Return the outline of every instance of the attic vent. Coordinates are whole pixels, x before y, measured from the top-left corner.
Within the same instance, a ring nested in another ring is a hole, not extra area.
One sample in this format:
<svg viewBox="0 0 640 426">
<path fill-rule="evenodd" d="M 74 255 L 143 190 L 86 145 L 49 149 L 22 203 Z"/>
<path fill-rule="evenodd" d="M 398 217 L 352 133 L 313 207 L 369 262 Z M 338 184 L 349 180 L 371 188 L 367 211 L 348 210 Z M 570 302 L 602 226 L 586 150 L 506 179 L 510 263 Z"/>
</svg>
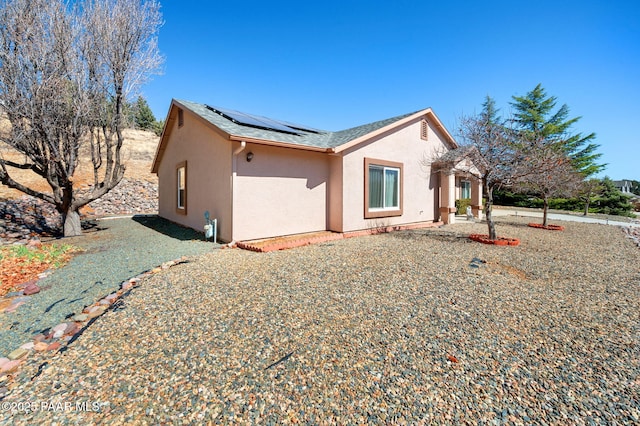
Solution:
<svg viewBox="0 0 640 426">
<path fill-rule="evenodd" d="M 183 110 L 179 108 L 178 111 L 178 126 L 181 127 L 184 125 L 184 115 Z"/>
<path fill-rule="evenodd" d="M 429 128 L 428 123 L 426 119 L 423 119 L 421 122 L 421 129 L 420 131 L 421 139 L 426 140 L 428 140 L 428 130 Z"/>
</svg>

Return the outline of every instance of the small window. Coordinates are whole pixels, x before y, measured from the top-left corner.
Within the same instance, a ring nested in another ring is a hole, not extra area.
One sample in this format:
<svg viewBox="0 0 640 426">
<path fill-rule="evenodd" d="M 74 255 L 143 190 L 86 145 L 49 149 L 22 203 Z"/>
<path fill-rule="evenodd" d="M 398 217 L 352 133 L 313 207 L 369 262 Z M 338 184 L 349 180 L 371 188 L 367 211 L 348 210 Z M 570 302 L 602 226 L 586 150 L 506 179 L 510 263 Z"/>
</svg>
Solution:
<svg viewBox="0 0 640 426">
<path fill-rule="evenodd" d="M 381 160 L 365 159 L 365 218 L 373 218 L 393 216 L 398 216 L 402 214 L 402 163 L 396 163 Z"/>
<path fill-rule="evenodd" d="M 423 119 L 421 122 L 421 139 L 426 140 L 428 140 L 428 135 L 429 127 L 428 123 L 426 119 Z"/>
<path fill-rule="evenodd" d="M 178 109 L 178 126 L 181 127 L 184 125 L 184 116 L 183 111 L 182 109 Z"/>
<path fill-rule="evenodd" d="M 471 183 L 472 182 L 464 180 L 460 182 L 460 198 L 463 199 L 470 199 L 471 197 Z"/>
<path fill-rule="evenodd" d="M 181 214 L 187 214 L 187 169 L 186 162 L 185 162 L 178 165 L 177 170 L 177 212 Z"/>
</svg>

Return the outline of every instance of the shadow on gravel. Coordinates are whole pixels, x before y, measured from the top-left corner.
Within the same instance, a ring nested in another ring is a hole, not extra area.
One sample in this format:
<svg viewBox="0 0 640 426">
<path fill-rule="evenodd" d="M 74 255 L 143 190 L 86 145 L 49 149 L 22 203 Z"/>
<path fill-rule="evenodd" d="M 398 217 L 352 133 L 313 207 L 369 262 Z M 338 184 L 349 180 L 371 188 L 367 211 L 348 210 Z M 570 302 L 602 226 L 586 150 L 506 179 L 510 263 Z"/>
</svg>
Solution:
<svg viewBox="0 0 640 426">
<path fill-rule="evenodd" d="M 104 227 L 100 227 L 98 224 L 97 220 L 93 219 L 85 219 L 87 220 L 82 220 L 81 224 L 83 232 L 99 231 L 107 229 Z"/>
<path fill-rule="evenodd" d="M 183 241 L 197 240 L 204 241 L 204 234 L 196 231 L 190 228 L 184 227 L 160 217 L 156 215 L 137 215 L 132 218 L 132 220 L 146 227 L 175 239 Z"/>
<path fill-rule="evenodd" d="M 438 241 L 447 242 L 468 242 L 468 236 L 444 231 L 440 231 L 430 230 L 426 231 L 414 230 L 404 231 L 390 233 L 391 237 L 406 240 L 413 240 L 425 238 L 433 239 Z"/>
<path fill-rule="evenodd" d="M 540 218 L 531 217 L 529 218 L 525 218 L 529 220 L 529 222 L 527 222 L 517 222 L 506 218 L 502 218 L 498 221 L 496 222 L 501 226 L 506 225 L 518 228 L 526 228 L 528 227 L 528 223 L 530 222 L 533 223 L 542 223 L 542 219 Z M 524 218 L 524 216 L 519 216 L 520 218 Z M 482 223 L 486 225 L 486 222 Z"/>
</svg>

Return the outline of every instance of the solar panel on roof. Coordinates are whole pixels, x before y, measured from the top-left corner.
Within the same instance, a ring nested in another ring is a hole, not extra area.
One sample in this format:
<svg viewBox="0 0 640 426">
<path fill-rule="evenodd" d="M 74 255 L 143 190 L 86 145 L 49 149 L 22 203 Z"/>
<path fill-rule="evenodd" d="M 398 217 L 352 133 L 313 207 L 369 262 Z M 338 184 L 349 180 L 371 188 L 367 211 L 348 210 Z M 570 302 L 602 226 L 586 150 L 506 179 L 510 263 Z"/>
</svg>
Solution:
<svg viewBox="0 0 640 426">
<path fill-rule="evenodd" d="M 320 133 L 324 133 L 321 130 L 289 122 L 280 120 L 277 120 L 277 122 L 290 128 L 302 131 L 319 134 Z"/>
<path fill-rule="evenodd" d="M 232 110 L 222 108 L 207 106 L 207 108 L 220 115 L 237 124 L 269 130 L 273 130 L 296 135 L 300 134 L 293 128 L 285 125 L 269 118 L 256 116 Z"/>
</svg>

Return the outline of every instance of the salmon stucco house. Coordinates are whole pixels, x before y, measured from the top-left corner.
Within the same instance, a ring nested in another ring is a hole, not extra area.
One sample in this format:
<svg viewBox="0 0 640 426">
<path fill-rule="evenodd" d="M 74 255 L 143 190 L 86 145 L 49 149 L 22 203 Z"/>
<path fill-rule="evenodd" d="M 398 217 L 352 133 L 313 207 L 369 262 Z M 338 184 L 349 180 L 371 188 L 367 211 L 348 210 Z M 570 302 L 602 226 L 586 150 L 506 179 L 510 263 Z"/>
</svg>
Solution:
<svg viewBox="0 0 640 426">
<path fill-rule="evenodd" d="M 217 219 L 219 239 L 227 242 L 248 240 L 319 231 L 349 232 L 383 227 L 417 226 L 438 221 L 450 223 L 455 220 L 455 198 L 470 198 L 475 215 L 479 214 L 482 195 L 480 181 L 471 173 L 459 173 L 460 165 L 450 160 L 450 168 L 432 167 L 423 160 L 432 153 L 447 153 L 443 158 L 455 159 L 456 142 L 430 108 L 337 132 L 331 132 L 193 102 L 172 100 L 152 169 L 159 177 L 159 214 L 166 219 L 199 230 L 203 229 L 205 211 Z"/>
</svg>

